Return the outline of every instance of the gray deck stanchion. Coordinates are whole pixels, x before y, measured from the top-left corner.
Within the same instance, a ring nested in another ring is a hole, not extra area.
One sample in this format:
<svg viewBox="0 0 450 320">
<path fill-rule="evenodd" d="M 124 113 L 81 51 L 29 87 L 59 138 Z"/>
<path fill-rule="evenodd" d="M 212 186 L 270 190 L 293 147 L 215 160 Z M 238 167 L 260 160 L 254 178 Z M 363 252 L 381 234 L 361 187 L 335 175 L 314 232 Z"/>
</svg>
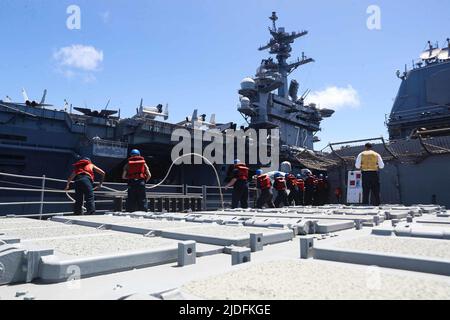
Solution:
<svg viewBox="0 0 450 320">
<path fill-rule="evenodd" d="M 251 253 L 250 249 L 246 248 L 236 248 L 231 251 L 232 263 L 232 265 L 235 265 L 250 262 L 251 258 Z"/>
<path fill-rule="evenodd" d="M 303 236 L 305 237 L 300 237 L 300 255 L 301 259 L 308 259 L 313 257 L 314 237 L 310 236 Z"/>
<path fill-rule="evenodd" d="M 263 249 L 263 233 L 253 234 L 254 233 L 250 234 L 250 246 L 251 252 L 262 251 Z"/>
<path fill-rule="evenodd" d="M 196 263 L 196 242 L 194 241 L 187 241 L 183 242 L 179 242 L 178 245 L 178 266 L 182 267 L 183 266 L 191 265 Z"/>
<path fill-rule="evenodd" d="M 373 219 L 375 226 L 379 226 L 380 222 L 380 218 L 377 214 L 376 217 L 375 215 Z"/>
</svg>

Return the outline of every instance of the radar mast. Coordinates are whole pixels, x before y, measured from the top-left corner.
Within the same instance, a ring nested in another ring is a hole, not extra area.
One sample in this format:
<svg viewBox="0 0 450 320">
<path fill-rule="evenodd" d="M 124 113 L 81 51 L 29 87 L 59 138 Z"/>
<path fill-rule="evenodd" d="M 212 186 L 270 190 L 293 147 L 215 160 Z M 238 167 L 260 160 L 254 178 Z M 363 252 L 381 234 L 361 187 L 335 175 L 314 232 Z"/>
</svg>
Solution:
<svg viewBox="0 0 450 320">
<path fill-rule="evenodd" d="M 275 55 L 278 62 L 275 66 L 276 70 L 281 76 L 283 84 L 278 90 L 278 95 L 287 98 L 288 96 L 288 80 L 287 78 L 289 74 L 302 65 L 309 63 L 314 62 L 313 58 L 309 58 L 302 54 L 302 59 L 298 58 L 297 61 L 289 63 L 287 59 L 291 57 L 292 48 L 291 46 L 295 41 L 295 40 L 308 34 L 308 31 L 294 32 L 291 33 L 285 32 L 285 28 L 277 28 L 276 22 L 278 19 L 276 12 L 272 12 L 272 16 L 268 18 L 272 21 L 272 28 L 269 27 L 269 31 L 272 37 L 266 46 L 262 46 L 258 49 L 261 51 L 269 49 L 269 53 Z"/>
</svg>

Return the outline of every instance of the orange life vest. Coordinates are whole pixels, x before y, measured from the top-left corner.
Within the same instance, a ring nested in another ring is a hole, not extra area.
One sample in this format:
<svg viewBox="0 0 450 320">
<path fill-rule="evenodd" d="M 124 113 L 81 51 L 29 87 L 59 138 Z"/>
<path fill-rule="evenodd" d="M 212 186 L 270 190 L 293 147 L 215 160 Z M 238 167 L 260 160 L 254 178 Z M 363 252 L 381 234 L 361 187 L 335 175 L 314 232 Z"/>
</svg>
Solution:
<svg viewBox="0 0 450 320">
<path fill-rule="evenodd" d="M 145 179 L 146 177 L 146 170 L 145 165 L 146 163 L 144 158 L 140 156 L 135 156 L 128 159 L 127 179 Z"/>
<path fill-rule="evenodd" d="M 278 191 L 282 191 L 286 190 L 286 180 L 284 178 L 280 177 L 279 177 L 275 179 L 275 181 L 274 188 Z"/>
<path fill-rule="evenodd" d="M 314 178 L 314 186 L 316 186 L 317 188 L 318 183 L 318 179 L 315 175 Z"/>
<path fill-rule="evenodd" d="M 306 178 L 305 185 L 309 187 L 313 187 L 315 186 L 317 182 L 314 176 L 309 176 Z"/>
<path fill-rule="evenodd" d="M 296 178 L 293 174 L 289 174 L 287 178 L 287 184 L 289 188 L 290 189 L 295 188 L 295 187 L 297 183 Z"/>
<path fill-rule="evenodd" d="M 258 177 L 257 179 L 259 188 L 262 190 L 270 189 L 272 185 L 271 182 L 270 178 L 268 175 L 264 174 L 259 176 Z"/>
<path fill-rule="evenodd" d="M 81 160 L 72 165 L 74 166 L 74 172 L 76 176 L 82 174 L 88 175 L 93 182 L 94 180 L 94 176 L 93 167 L 92 163 L 88 160 Z"/>
<path fill-rule="evenodd" d="M 236 177 L 236 178 L 240 180 L 244 180 L 246 181 L 248 180 L 248 176 L 249 168 L 244 164 L 237 164 L 236 166 L 235 164 L 235 169 L 239 170 L 238 171 Z"/>
<path fill-rule="evenodd" d="M 320 177 L 317 181 L 317 186 L 319 190 L 325 190 L 326 188 L 326 183 L 324 179 L 320 179 Z"/>
<path fill-rule="evenodd" d="M 303 179 L 297 179 L 296 184 L 297 182 L 297 186 L 298 186 L 300 191 L 304 191 L 305 187 L 305 183 Z"/>
</svg>

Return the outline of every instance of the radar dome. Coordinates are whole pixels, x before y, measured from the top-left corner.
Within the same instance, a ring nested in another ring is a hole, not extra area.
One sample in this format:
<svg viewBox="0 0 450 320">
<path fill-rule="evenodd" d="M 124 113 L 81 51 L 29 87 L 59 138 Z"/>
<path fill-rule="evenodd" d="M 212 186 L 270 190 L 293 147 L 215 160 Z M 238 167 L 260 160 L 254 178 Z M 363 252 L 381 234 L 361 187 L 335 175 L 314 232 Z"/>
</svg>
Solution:
<svg viewBox="0 0 450 320">
<path fill-rule="evenodd" d="M 251 78 L 247 77 L 248 78 L 244 78 L 241 82 L 241 89 L 248 90 L 254 90 L 256 87 L 255 81 Z"/>
<path fill-rule="evenodd" d="M 242 109 L 243 108 L 247 108 L 251 106 L 250 105 L 251 102 L 249 98 L 244 96 L 244 98 L 243 96 L 240 100 Z"/>
</svg>

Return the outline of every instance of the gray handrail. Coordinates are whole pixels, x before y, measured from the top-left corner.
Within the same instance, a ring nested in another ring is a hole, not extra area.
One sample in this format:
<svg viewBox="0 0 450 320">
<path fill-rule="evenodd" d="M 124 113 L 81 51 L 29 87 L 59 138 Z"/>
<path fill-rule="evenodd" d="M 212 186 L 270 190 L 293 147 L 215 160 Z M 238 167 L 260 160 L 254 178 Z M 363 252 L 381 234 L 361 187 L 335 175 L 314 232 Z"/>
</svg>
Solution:
<svg viewBox="0 0 450 320">
<path fill-rule="evenodd" d="M 6 192 L 16 192 L 21 193 L 23 192 L 40 194 L 40 201 L 3 202 L 0 202 L 0 207 L 16 206 L 39 205 L 38 214 L 26 215 L 19 215 L 23 217 L 30 216 L 42 218 L 49 214 L 44 214 L 44 207 L 47 205 L 68 205 L 73 204 L 73 200 L 69 198 L 72 201 L 45 201 L 45 194 L 55 194 L 53 195 L 64 194 L 73 195 L 75 190 L 64 190 L 47 187 L 47 182 L 67 183 L 66 180 L 51 178 L 44 176 L 30 176 L 0 172 L 0 176 L 15 178 L 22 180 L 40 180 L 41 183 L 36 183 L 36 185 L 7 181 L 3 181 L 4 184 L 11 184 L 26 186 L 24 187 L 11 187 L 1 186 L 0 189 Z M 147 195 L 151 196 L 156 194 L 162 197 L 166 197 L 177 196 L 181 194 L 188 196 L 198 196 L 203 198 L 204 208 L 214 207 L 221 202 L 214 198 L 221 196 L 220 191 L 225 190 L 225 187 L 213 186 L 192 186 L 183 184 L 175 185 L 160 185 L 159 188 L 162 189 L 166 188 L 168 192 L 158 192 L 147 190 Z M 94 191 L 97 197 L 102 197 L 107 200 L 96 200 L 95 203 L 113 203 L 116 196 L 126 197 L 127 189 L 127 183 L 103 182 L 103 190 Z M 229 203 L 230 194 L 226 192 L 227 203 Z M 150 188 L 155 185 L 146 185 Z M 174 189 L 173 193 L 170 189 Z M 115 188 L 107 187 L 111 186 Z"/>
</svg>

